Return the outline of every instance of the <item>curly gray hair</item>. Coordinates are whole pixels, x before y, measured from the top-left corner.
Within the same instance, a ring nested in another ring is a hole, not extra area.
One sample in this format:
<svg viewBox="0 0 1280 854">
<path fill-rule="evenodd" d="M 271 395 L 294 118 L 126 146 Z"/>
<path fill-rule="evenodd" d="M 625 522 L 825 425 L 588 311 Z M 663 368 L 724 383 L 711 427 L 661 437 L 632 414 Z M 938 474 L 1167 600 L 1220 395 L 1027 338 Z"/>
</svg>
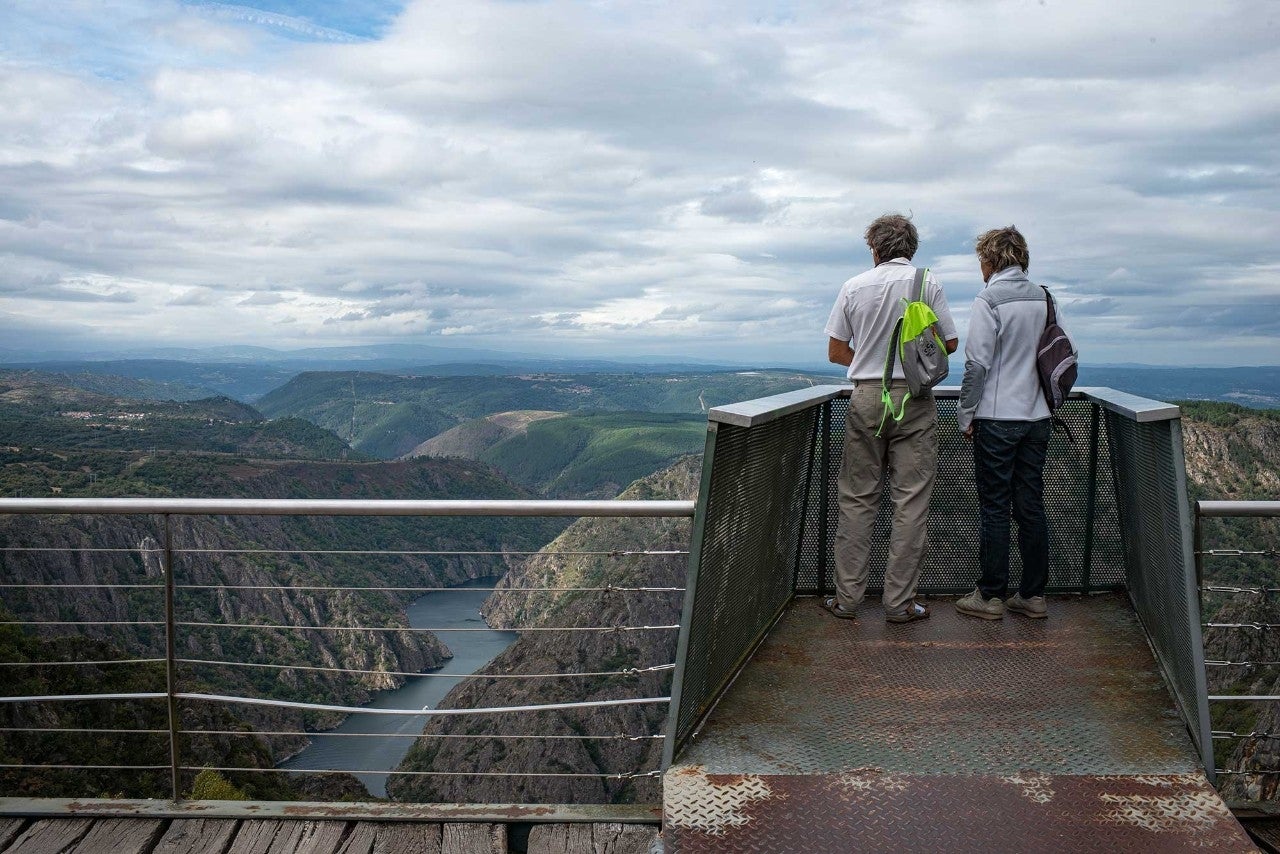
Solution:
<svg viewBox="0 0 1280 854">
<path fill-rule="evenodd" d="M 918 247 L 919 241 L 917 229 L 908 217 L 898 214 L 886 214 L 875 219 L 868 227 L 864 235 L 867 244 L 873 251 L 881 262 L 900 257 L 910 260 L 914 255 Z"/>
</svg>

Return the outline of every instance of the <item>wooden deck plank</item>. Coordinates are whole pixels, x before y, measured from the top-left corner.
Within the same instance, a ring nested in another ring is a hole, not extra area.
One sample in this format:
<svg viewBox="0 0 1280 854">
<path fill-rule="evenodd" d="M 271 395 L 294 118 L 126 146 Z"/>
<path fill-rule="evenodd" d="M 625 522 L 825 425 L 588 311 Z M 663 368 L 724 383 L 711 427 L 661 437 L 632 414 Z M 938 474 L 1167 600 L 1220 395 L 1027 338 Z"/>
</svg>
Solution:
<svg viewBox="0 0 1280 854">
<path fill-rule="evenodd" d="M 291 851 L 296 847 L 298 822 L 274 820 L 244 820 L 241 824 L 228 850 L 228 854 L 274 854 L 278 852 Z"/>
<path fill-rule="evenodd" d="M 657 826 L 627 825 L 616 823 L 578 824 L 558 824 L 540 825 L 533 828 L 529 834 L 528 854 L 647 854 L 658 835 Z"/>
<path fill-rule="evenodd" d="M 349 826 L 348 821 L 263 820 L 244 820 L 228 850 L 228 854 L 336 854 L 343 842 Z"/>
<path fill-rule="evenodd" d="M 0 852 L 4 851 L 7 845 L 17 837 L 22 830 L 25 823 L 25 819 L 17 818 L 0 819 Z"/>
<path fill-rule="evenodd" d="M 1244 822 L 1244 827 L 1252 839 L 1263 851 L 1270 852 L 1280 851 L 1280 819 L 1263 819 Z"/>
<path fill-rule="evenodd" d="M 506 827 L 502 825 L 475 823 L 445 823 L 442 828 L 442 854 L 508 854 Z"/>
<path fill-rule="evenodd" d="M 5 850 L 4 854 L 65 854 L 73 849 L 74 845 L 90 831 L 93 819 L 51 819 L 35 821 L 20 834 Z"/>
<path fill-rule="evenodd" d="M 236 832 L 239 821 L 232 819 L 175 819 L 155 848 L 154 854 L 224 854 Z"/>
<path fill-rule="evenodd" d="M 304 821 L 295 823 L 301 825 L 297 847 L 291 850 L 301 854 L 337 854 L 353 824 L 345 821 Z"/>
<path fill-rule="evenodd" d="M 78 854 L 100 854 L 105 851 L 114 854 L 150 854 L 164 831 L 166 822 L 159 819 L 124 818 L 120 819 L 102 819 L 95 821 L 89 832 L 71 850 Z"/>
<path fill-rule="evenodd" d="M 358 822 L 340 849 L 339 854 L 442 854 L 442 828 L 440 824 L 417 823 L 404 823 Z"/>
</svg>

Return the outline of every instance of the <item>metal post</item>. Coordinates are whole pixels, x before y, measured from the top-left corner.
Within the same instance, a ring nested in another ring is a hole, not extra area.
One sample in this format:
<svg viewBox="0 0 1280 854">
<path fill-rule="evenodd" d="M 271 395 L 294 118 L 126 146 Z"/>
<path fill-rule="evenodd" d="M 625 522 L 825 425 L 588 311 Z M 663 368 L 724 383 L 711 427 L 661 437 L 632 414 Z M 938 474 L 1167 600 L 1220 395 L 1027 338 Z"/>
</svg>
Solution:
<svg viewBox="0 0 1280 854">
<path fill-rule="evenodd" d="M 827 585 L 829 565 L 827 556 L 830 539 L 830 457 L 832 406 L 829 400 L 822 405 L 819 431 L 821 438 L 820 501 L 820 523 L 821 533 L 819 543 L 819 586 L 820 595 L 834 594 L 834 587 Z"/>
<path fill-rule="evenodd" d="M 808 509 L 811 497 L 814 464 L 818 454 L 821 417 L 821 409 L 815 407 L 811 437 L 809 458 L 806 473 L 796 547 L 795 568 L 793 573 L 792 586 L 793 595 L 797 592 L 808 519 Z M 815 586 L 816 592 L 821 592 L 822 579 L 818 578 Z M 825 541 L 819 536 L 819 547 L 825 547 Z"/>
<path fill-rule="evenodd" d="M 1194 518 L 1193 523 L 1193 541 L 1195 576 L 1197 590 L 1202 596 L 1203 586 L 1203 518 L 1201 514 L 1200 502 L 1196 502 L 1193 507 Z"/>
<path fill-rule="evenodd" d="M 661 767 L 664 772 L 670 767 L 678 751 L 683 745 L 681 712 L 694 613 L 697 602 L 703 543 L 711 494 L 716 442 L 720 425 L 709 420 L 704 450 L 700 482 L 691 535 L 684 596 L 668 712 L 667 729 L 663 750 Z"/>
<path fill-rule="evenodd" d="M 1179 511 L 1176 521 L 1180 539 L 1185 601 L 1188 603 L 1187 628 L 1192 657 L 1192 673 L 1199 726 L 1193 737 L 1199 749 L 1208 779 L 1214 784 L 1216 776 L 1209 707 L 1203 636 L 1200 592 L 1195 570 L 1195 563 L 1198 558 L 1190 516 L 1193 509 L 1188 494 L 1182 425 L 1180 418 L 1168 421 L 1175 490 L 1175 504 Z"/>
<path fill-rule="evenodd" d="M 1081 580 L 1081 591 L 1086 594 L 1090 592 L 1092 554 L 1094 541 L 1095 509 L 1097 494 L 1097 475 L 1100 422 L 1100 408 L 1096 403 L 1092 405 L 1086 511 Z"/>
<path fill-rule="evenodd" d="M 172 533 L 172 518 L 170 514 L 164 514 L 164 531 L 163 570 L 165 586 L 166 662 L 166 684 L 170 748 L 171 798 L 176 804 L 181 798 L 179 775 L 180 762 L 178 738 L 180 729 L 176 694 L 178 690 L 177 680 L 174 599 L 175 584 L 173 566 Z"/>
</svg>

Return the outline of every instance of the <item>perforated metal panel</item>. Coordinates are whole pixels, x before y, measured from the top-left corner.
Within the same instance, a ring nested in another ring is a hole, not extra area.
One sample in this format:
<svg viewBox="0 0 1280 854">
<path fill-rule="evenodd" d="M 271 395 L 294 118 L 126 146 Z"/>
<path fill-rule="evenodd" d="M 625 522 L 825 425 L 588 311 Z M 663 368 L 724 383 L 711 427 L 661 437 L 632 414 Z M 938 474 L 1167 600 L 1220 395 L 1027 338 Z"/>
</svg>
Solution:
<svg viewBox="0 0 1280 854">
<path fill-rule="evenodd" d="M 1122 589 L 1125 577 L 1108 452 L 1110 433 L 1095 404 L 1085 399 L 1070 400 L 1059 412 L 1075 441 L 1055 430 L 1045 469 L 1045 502 L 1051 539 L 1049 593 Z M 928 544 L 918 592 L 939 594 L 967 592 L 977 584 L 979 520 L 971 444 L 960 435 L 956 421 L 957 401 L 954 392 L 937 394 L 939 429 L 939 463 L 928 523 Z M 831 401 L 815 452 L 818 464 L 807 495 L 805 524 L 797 583 L 797 593 L 817 593 L 833 589 L 833 551 L 840 462 L 848 407 L 847 397 Z M 873 536 L 869 591 L 881 590 L 890 534 L 891 507 L 886 486 Z M 1021 575 L 1020 555 L 1015 547 L 1010 552 L 1011 587 L 1016 587 Z"/>
<path fill-rule="evenodd" d="M 1212 767 L 1198 595 L 1194 575 L 1190 514 L 1187 498 L 1180 420 L 1168 420 L 1140 423 L 1110 412 L 1106 416 L 1113 439 L 1112 452 L 1119 521 L 1125 535 L 1123 544 L 1130 596 L 1184 718 L 1208 768 Z"/>
<path fill-rule="evenodd" d="M 817 410 L 807 409 L 754 428 L 713 423 L 704 461 L 704 478 L 695 525 L 693 565 L 678 657 L 681 661 L 673 703 L 675 718 L 674 743 L 668 742 L 668 759 L 678 744 L 682 744 L 792 596 L 805 484 Z"/>
</svg>

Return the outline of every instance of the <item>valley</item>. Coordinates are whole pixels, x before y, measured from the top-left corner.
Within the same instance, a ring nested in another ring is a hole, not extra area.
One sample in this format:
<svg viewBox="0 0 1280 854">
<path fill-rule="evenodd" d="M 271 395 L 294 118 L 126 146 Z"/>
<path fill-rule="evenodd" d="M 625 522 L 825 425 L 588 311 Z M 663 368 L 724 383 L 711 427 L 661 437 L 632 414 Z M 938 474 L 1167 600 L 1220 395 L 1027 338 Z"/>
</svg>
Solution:
<svg viewBox="0 0 1280 854">
<path fill-rule="evenodd" d="M 264 395 L 257 407 L 225 397 L 169 401 L 64 386 L 30 372 L 0 372 L 0 495 L 354 498 L 695 497 L 706 421 L 701 407 L 804 387 L 817 378 L 781 373 L 414 377 L 370 373 L 302 374 Z M 689 523 L 676 520 L 521 520 L 196 517 L 175 524 L 179 580 L 196 587 L 180 592 L 180 609 L 190 623 L 241 623 L 245 628 L 192 627 L 184 631 L 182 679 L 197 690 L 329 703 L 383 702 L 407 680 L 389 673 L 434 671 L 457 657 L 484 664 L 459 636 L 375 631 L 336 633 L 305 628 L 328 624 L 407 628 L 416 588 L 470 584 L 489 575 L 503 578 L 481 609 L 497 637 L 531 627 L 676 623 L 679 593 L 541 592 L 557 587 L 682 587 Z M 648 801 L 656 797 L 656 780 L 627 773 L 656 767 L 665 709 L 624 707 L 499 718 L 429 718 L 398 769 L 548 769 L 560 777 L 389 776 L 387 793 L 396 799 L 550 802 Z M 6 588 L 0 600 L 2 620 L 152 620 L 157 613 L 156 519 L 124 517 L 0 518 L 0 583 L 152 585 L 147 588 L 83 588 L 58 597 L 34 589 Z M 580 635 L 524 631 L 477 675 L 614 673 L 555 679 L 468 678 L 429 702 L 448 708 L 661 695 L 669 689 L 674 633 Z M 317 732 L 356 724 L 331 714 L 185 704 L 184 728 L 212 734 L 187 736 L 196 763 L 241 765 L 258 771 L 225 774 L 234 789 L 254 798 L 368 798 L 364 780 L 284 774 L 269 770 L 308 745 L 306 736 L 254 736 L 255 731 Z M 11 668 L 15 690 L 31 694 L 159 689 L 164 673 L 154 665 L 46 667 L 41 660 L 97 660 L 156 655 L 162 635 L 149 626 L 28 631 L 0 625 L 0 650 L 26 667 Z M 1194 497 L 1274 498 L 1280 491 L 1280 413 L 1220 403 L 1184 403 L 1187 464 Z M 161 740 L 34 732 L 51 727 L 164 728 L 161 708 L 80 706 L 0 707 L 0 727 L 33 727 L 32 733 L 0 732 L 0 756 L 74 760 L 89 751 L 108 760 L 164 759 Z M 114 790 L 122 784 L 114 772 L 26 774 L 0 771 L 0 786 L 32 795 Z M 1258 556 L 1213 568 L 1216 581 L 1267 586 L 1277 584 L 1274 562 Z M 1216 673 L 1211 687 L 1258 693 L 1280 690 L 1275 667 Z M 1251 621 L 1271 620 L 1269 598 L 1241 595 L 1206 603 L 1206 612 Z M 1280 552 L 1280 532 L 1273 523 L 1226 525 L 1221 536 Z M 1280 651 L 1240 646 L 1241 637 L 1209 632 L 1210 655 L 1276 660 Z M 1273 727 L 1268 710 L 1225 709 L 1224 728 Z M 1226 744 L 1234 759 L 1280 764 L 1255 743 Z M 127 785 L 141 795 L 164 796 L 164 776 L 141 774 Z M 285 669 L 246 668 L 236 661 L 270 662 Z M 361 593 L 318 589 L 332 585 L 372 588 Z M 288 664 L 336 669 L 290 671 Z M 676 554 L 620 556 L 626 550 Z"/>
</svg>

